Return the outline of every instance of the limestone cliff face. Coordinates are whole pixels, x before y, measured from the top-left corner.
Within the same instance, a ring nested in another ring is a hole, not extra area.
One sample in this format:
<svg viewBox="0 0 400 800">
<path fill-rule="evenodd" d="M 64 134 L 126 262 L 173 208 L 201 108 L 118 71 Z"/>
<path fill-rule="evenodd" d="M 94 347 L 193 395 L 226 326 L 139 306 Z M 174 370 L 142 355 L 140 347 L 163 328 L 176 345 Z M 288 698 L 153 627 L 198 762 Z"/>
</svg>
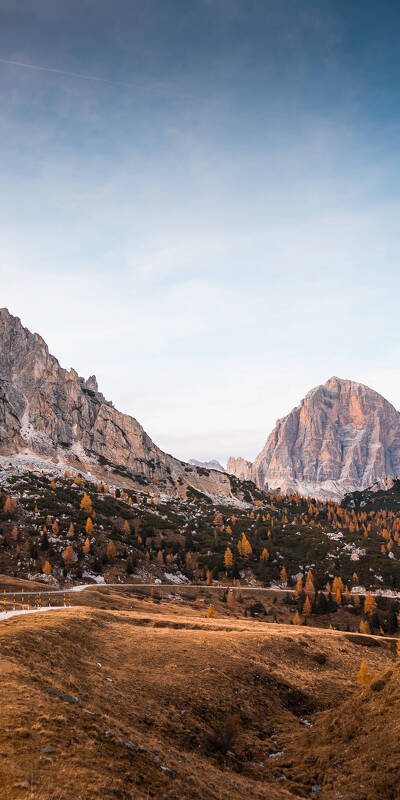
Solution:
<svg viewBox="0 0 400 800">
<path fill-rule="evenodd" d="M 377 392 L 361 384 L 333 377 L 325 384 L 310 391 L 298 406 L 285 417 L 277 422 L 264 447 L 249 470 L 249 476 L 261 488 L 279 488 L 286 493 L 294 491 L 323 498 L 339 498 L 349 491 L 361 490 L 392 475 L 400 476 L 400 413 Z M 244 476 L 240 459 L 229 459 L 227 470 L 234 474 Z"/>
<path fill-rule="evenodd" d="M 228 459 L 226 471 L 229 474 L 233 474 L 241 480 L 245 481 L 248 480 L 252 480 L 252 462 L 248 461 L 241 457 L 231 457 Z"/>
<path fill-rule="evenodd" d="M 217 496 L 228 496 L 231 492 L 231 485 L 228 477 L 221 472 L 211 471 L 207 474 L 172 457 L 158 448 L 135 419 L 119 412 L 99 393 L 95 375 L 84 381 L 72 368 L 69 372 L 62 368 L 41 337 L 24 328 L 19 319 L 11 315 L 7 309 L 0 309 L 0 454 L 9 455 L 26 449 L 43 456 L 68 463 L 83 470 L 99 474 L 117 469 L 120 481 L 125 478 L 128 483 L 132 478 L 148 481 L 156 477 L 167 492 L 184 494 L 188 485 Z"/>
</svg>

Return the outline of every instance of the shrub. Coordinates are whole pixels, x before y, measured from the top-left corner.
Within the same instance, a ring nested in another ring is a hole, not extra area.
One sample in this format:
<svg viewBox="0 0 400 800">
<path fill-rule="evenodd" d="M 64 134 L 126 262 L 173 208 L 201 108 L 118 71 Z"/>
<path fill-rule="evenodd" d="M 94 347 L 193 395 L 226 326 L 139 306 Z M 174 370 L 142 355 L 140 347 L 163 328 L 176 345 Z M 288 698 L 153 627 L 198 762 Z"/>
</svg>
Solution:
<svg viewBox="0 0 400 800">
<path fill-rule="evenodd" d="M 237 738 L 239 731 L 239 720 L 237 715 L 228 713 L 212 730 L 207 737 L 208 748 L 214 753 L 219 753 L 225 755 L 230 750 L 231 750 Z"/>
</svg>

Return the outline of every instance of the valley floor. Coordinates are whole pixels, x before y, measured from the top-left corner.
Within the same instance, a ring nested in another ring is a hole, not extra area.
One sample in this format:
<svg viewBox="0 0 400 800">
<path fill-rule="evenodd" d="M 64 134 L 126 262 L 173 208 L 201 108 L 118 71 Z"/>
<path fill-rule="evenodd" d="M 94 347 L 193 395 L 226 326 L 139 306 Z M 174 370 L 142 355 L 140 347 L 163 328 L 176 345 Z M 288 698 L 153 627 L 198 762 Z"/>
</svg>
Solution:
<svg viewBox="0 0 400 800">
<path fill-rule="evenodd" d="M 0 623 L 0 701 L 3 715 L 0 733 L 0 779 L 2 800 L 147 800 L 153 798 L 208 800 L 259 798 L 290 800 L 309 796 L 323 800 L 386 800 L 398 798 L 400 674 L 391 640 L 333 631 L 269 623 L 241 617 L 206 618 L 205 610 L 171 599 L 162 601 L 94 587 L 70 598 L 75 607 L 10 618 Z M 357 687 L 357 675 L 362 658 L 378 677 L 366 688 Z"/>
</svg>

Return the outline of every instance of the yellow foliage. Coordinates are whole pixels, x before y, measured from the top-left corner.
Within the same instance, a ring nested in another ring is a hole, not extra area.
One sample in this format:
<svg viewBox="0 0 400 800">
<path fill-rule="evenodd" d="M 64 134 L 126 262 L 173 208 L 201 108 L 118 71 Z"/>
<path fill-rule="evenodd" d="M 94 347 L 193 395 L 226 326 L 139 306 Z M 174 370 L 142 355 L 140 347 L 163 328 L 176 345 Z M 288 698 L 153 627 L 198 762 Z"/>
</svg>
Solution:
<svg viewBox="0 0 400 800">
<path fill-rule="evenodd" d="M 93 523 L 91 518 L 89 516 L 86 521 L 85 529 L 88 536 L 92 535 L 93 531 Z"/>
<path fill-rule="evenodd" d="M 357 680 L 360 686 L 364 686 L 368 685 L 375 679 L 376 675 L 375 671 L 367 668 L 366 661 L 362 660 L 357 678 Z"/>
<path fill-rule="evenodd" d="M 370 615 L 374 613 L 376 606 L 375 600 L 371 593 L 367 592 L 364 602 L 364 613 Z"/>
<path fill-rule="evenodd" d="M 107 550 L 107 557 L 110 559 L 116 558 L 115 557 L 117 553 L 116 546 L 113 540 L 108 541 Z"/>
<path fill-rule="evenodd" d="M 286 585 L 288 580 L 287 571 L 285 567 L 286 566 L 283 566 L 280 572 L 280 583 Z"/>
<path fill-rule="evenodd" d="M 226 549 L 224 556 L 224 564 L 226 569 L 230 569 L 233 565 L 233 555 L 231 550 L 229 546 Z"/>
<path fill-rule="evenodd" d="M 359 631 L 364 634 L 368 634 L 369 635 L 371 633 L 370 626 L 368 622 L 368 620 L 361 620 L 360 622 Z"/>
<path fill-rule="evenodd" d="M 71 566 L 74 560 L 74 551 L 72 546 L 68 545 L 65 550 L 63 554 L 63 558 L 66 565 L 67 566 Z"/>
<path fill-rule="evenodd" d="M 307 594 L 303 607 L 302 612 L 304 616 L 310 616 L 312 612 L 312 608 L 310 600 L 308 595 Z"/>
<path fill-rule="evenodd" d="M 85 492 L 81 500 L 80 505 L 81 510 L 82 510 L 88 515 L 92 513 L 92 501 L 89 495 Z"/>
</svg>

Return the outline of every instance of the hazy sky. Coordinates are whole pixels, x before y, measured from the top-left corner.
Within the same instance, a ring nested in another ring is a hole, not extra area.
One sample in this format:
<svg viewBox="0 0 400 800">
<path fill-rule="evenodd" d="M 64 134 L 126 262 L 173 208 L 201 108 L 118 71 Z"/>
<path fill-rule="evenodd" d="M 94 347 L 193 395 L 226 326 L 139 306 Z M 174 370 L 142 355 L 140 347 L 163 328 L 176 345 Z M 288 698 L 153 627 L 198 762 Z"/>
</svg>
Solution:
<svg viewBox="0 0 400 800">
<path fill-rule="evenodd" d="M 41 333 L 64 367 L 74 366 L 81 375 L 97 374 L 101 390 L 116 406 L 136 417 L 159 445 L 181 458 L 226 458 L 231 454 L 254 458 L 277 419 L 287 413 L 309 389 L 335 375 L 368 383 L 400 408 L 399 334 L 400 236 L 400 7 L 398 1 L 340 0 L 31 0 L 0 0 L 0 300 L 30 328 Z"/>
</svg>

